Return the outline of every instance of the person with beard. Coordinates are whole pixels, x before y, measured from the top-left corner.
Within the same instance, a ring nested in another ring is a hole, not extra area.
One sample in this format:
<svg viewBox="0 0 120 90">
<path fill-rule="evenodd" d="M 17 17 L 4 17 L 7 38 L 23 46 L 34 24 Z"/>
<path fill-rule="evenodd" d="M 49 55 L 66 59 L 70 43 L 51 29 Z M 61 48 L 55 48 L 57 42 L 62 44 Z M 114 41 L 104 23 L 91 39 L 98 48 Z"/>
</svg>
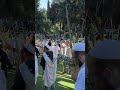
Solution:
<svg viewBox="0 0 120 90">
<path fill-rule="evenodd" d="M 95 45 L 89 52 L 87 56 L 86 64 L 87 68 L 87 79 L 86 77 L 87 83 L 87 90 L 120 90 L 120 41 L 112 40 L 104 40 L 106 41 L 102 41 Z"/>
<path fill-rule="evenodd" d="M 75 43 L 72 48 L 72 57 L 75 58 L 76 62 L 78 61 L 77 65 L 78 63 L 78 67 L 76 66 L 79 70 L 78 74 L 76 75 L 75 73 L 71 73 L 72 79 L 76 81 L 75 84 L 75 90 L 85 90 L 85 62 L 86 58 L 85 47 L 85 43 L 79 42 L 80 43 Z"/>
<path fill-rule="evenodd" d="M 57 60 L 55 59 L 54 58 L 53 52 L 49 50 L 51 49 L 48 49 L 51 47 L 49 45 L 45 45 L 44 50 L 43 56 L 42 56 L 40 64 L 42 66 L 43 70 L 43 77 L 42 75 L 44 86 L 45 86 L 45 90 L 55 90 L 55 86 L 56 76 Z"/>
<path fill-rule="evenodd" d="M 15 76 L 14 83 L 12 90 L 34 90 L 35 88 L 35 59 L 34 61 L 35 57 L 34 59 L 35 51 L 35 47 L 34 49 L 33 45 L 29 44 L 27 44 L 22 48 L 21 53 L 21 57 L 23 61 L 23 62 L 24 63 L 20 64 Z"/>
</svg>

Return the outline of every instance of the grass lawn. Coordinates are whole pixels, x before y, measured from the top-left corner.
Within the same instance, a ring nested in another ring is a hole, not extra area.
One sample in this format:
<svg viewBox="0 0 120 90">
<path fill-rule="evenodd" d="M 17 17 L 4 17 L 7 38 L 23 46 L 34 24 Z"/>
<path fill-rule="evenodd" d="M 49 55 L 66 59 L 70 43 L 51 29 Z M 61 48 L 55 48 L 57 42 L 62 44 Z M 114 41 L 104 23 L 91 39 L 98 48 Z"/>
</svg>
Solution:
<svg viewBox="0 0 120 90">
<path fill-rule="evenodd" d="M 58 64 L 57 71 L 57 78 L 55 86 L 56 84 L 56 90 L 74 90 L 74 84 L 73 80 L 72 80 L 70 75 L 68 74 L 62 74 L 63 70 L 63 66 L 62 63 Z M 37 82 L 35 89 L 36 90 L 44 90 L 44 88 L 41 75 L 42 73 L 42 68 L 39 64 L 39 74 Z M 39 63 L 40 61 L 40 56 L 39 58 Z"/>
<path fill-rule="evenodd" d="M 13 82 L 14 84 L 14 79 L 16 71 L 15 67 L 14 69 L 8 71 L 7 84 L 7 90 L 12 90 Z"/>
<path fill-rule="evenodd" d="M 62 74 L 63 70 L 63 66 L 61 62 L 59 65 L 58 63 L 57 73 L 56 88 L 56 90 L 74 90 L 74 84 L 73 80 L 72 80 L 70 75 L 68 74 Z M 12 90 L 12 87 L 15 74 L 16 70 L 15 69 L 11 69 L 13 70 L 8 71 L 7 84 L 7 90 Z M 41 75 L 42 75 L 42 68 L 43 67 L 39 66 L 39 73 L 38 80 L 36 85 L 35 90 L 44 90 L 44 88 Z M 39 62 L 40 62 L 40 56 L 39 58 Z M 39 64 L 41 63 L 37 63 Z"/>
</svg>

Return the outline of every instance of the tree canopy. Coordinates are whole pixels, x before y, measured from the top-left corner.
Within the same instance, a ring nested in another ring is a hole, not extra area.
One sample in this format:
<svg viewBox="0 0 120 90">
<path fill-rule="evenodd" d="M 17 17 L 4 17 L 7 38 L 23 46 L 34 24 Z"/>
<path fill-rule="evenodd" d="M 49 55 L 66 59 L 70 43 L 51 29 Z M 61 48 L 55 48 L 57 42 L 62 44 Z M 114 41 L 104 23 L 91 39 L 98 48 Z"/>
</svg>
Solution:
<svg viewBox="0 0 120 90">
<path fill-rule="evenodd" d="M 49 19 L 51 20 L 53 25 L 54 25 L 59 22 L 61 25 L 59 25 L 63 27 L 61 27 L 62 29 L 62 33 L 66 33 L 66 35 L 69 31 L 67 28 L 67 11 L 68 13 L 68 17 L 70 25 L 69 24 L 71 32 L 74 33 L 74 32 L 81 33 L 80 31 L 82 31 L 82 28 L 79 27 L 82 27 L 83 19 L 84 19 L 85 5 L 85 1 L 83 0 L 53 0 L 53 1 L 50 7 L 49 7 L 47 12 L 49 12 L 48 15 L 48 19 Z M 67 6 L 67 10 L 66 12 L 66 8 Z"/>
</svg>

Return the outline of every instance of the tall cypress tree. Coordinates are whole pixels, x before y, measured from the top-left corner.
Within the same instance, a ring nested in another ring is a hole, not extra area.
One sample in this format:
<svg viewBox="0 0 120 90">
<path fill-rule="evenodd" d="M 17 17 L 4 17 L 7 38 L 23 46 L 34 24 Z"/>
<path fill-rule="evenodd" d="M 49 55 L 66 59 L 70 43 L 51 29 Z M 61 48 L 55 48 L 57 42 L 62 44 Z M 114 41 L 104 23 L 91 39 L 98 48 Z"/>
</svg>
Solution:
<svg viewBox="0 0 120 90">
<path fill-rule="evenodd" d="M 50 1 L 48 0 L 47 7 L 47 19 L 50 19 Z"/>
</svg>

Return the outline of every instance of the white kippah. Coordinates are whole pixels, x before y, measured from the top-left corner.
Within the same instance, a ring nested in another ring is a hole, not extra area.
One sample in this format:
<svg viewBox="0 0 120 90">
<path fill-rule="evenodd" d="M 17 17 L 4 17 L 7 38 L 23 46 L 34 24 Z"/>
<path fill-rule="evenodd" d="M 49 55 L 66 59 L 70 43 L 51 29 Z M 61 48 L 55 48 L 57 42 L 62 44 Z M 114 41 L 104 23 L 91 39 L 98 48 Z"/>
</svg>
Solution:
<svg viewBox="0 0 120 90">
<path fill-rule="evenodd" d="M 85 51 L 85 43 L 81 42 L 77 43 L 75 43 L 72 48 L 73 51 Z"/>
<path fill-rule="evenodd" d="M 32 44 L 26 44 L 25 47 L 28 51 L 34 55 L 35 53 L 35 49 Z"/>
</svg>

